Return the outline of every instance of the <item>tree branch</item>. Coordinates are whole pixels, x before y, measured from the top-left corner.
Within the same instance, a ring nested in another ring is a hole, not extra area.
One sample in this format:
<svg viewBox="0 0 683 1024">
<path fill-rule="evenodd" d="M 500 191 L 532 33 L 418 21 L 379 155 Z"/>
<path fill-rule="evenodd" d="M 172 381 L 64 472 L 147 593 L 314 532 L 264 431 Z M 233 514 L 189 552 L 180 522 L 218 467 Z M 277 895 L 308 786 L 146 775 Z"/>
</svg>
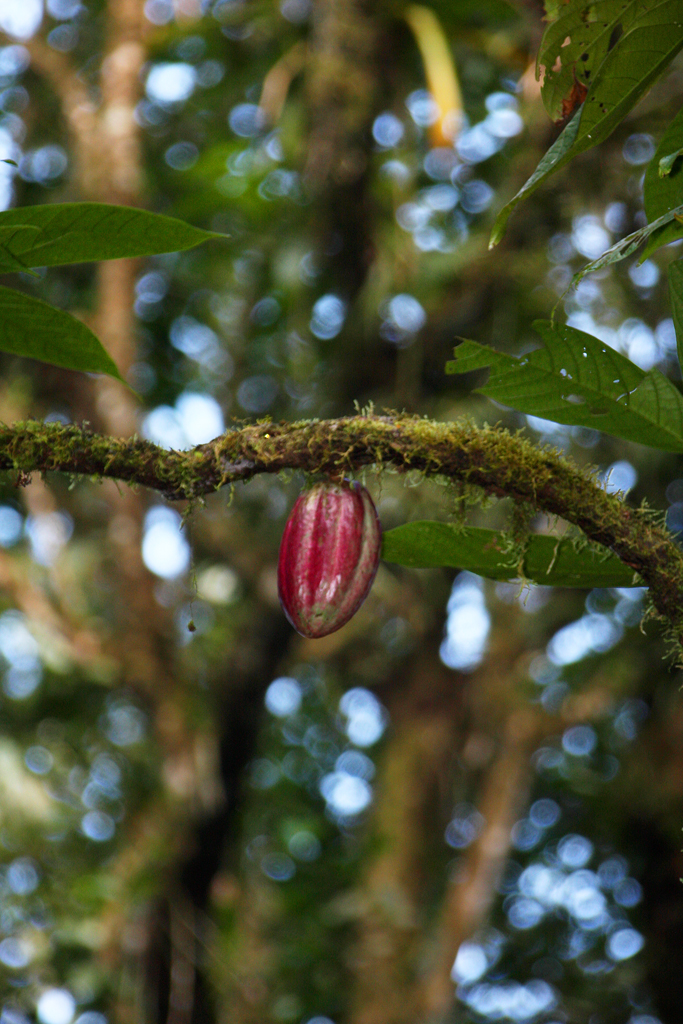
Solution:
<svg viewBox="0 0 683 1024">
<path fill-rule="evenodd" d="M 654 607 L 674 628 L 678 642 L 683 644 L 683 554 L 651 511 L 632 508 L 600 487 L 595 477 L 577 467 L 553 450 L 541 448 L 500 428 L 478 427 L 468 422 L 440 423 L 408 416 L 359 416 L 334 420 L 248 425 L 227 432 L 213 441 L 186 452 L 167 451 L 141 439 L 122 440 L 91 433 L 79 427 L 30 422 L 0 427 L 0 469 L 18 470 L 20 474 L 51 471 L 115 479 L 152 488 L 172 500 L 198 498 L 229 484 L 261 474 L 291 469 L 338 476 L 371 465 L 391 465 L 402 471 L 415 471 L 480 487 L 486 493 L 528 504 L 540 511 L 557 515 L 580 528 L 589 539 L 610 549 L 650 587 Z"/>
</svg>

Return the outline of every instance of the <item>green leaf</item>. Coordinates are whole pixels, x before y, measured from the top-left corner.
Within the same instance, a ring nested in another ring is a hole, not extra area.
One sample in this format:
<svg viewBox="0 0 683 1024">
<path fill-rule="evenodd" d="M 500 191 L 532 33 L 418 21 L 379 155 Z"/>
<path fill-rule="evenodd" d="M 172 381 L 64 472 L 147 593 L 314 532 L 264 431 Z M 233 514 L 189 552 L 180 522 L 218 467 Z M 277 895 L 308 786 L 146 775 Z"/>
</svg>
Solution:
<svg viewBox="0 0 683 1024">
<path fill-rule="evenodd" d="M 676 335 L 679 364 L 683 367 L 683 261 L 679 260 L 671 263 L 668 269 L 668 276 L 671 302 L 672 314 Z"/>
<path fill-rule="evenodd" d="M 547 28 L 542 39 L 537 59 L 537 76 L 544 71 L 541 93 L 544 105 L 550 117 L 555 121 L 563 115 L 563 100 L 568 97 L 577 83 L 589 90 L 602 63 L 610 49 L 610 44 L 616 31 L 627 33 L 642 14 L 656 5 L 658 0 L 593 0 L 570 0 L 558 8 L 556 19 Z"/>
<path fill-rule="evenodd" d="M 517 359 L 471 341 L 465 341 L 455 349 L 455 361 L 447 364 L 447 373 L 462 373 L 485 367 L 491 367 L 489 382 L 478 392 L 520 411 L 563 424 L 584 426 L 666 451 L 683 451 L 683 399 L 673 383 L 656 370 L 645 372 L 601 341 L 577 329 L 547 321 L 536 321 L 534 327 L 542 336 L 544 347 Z"/>
<path fill-rule="evenodd" d="M 663 157 L 659 160 L 658 171 L 659 177 L 663 178 L 669 175 L 672 171 L 677 159 L 683 155 L 683 147 Z"/>
<path fill-rule="evenodd" d="M 173 218 L 130 207 L 93 203 L 68 203 L 19 208 L 0 212 L 0 271 L 23 269 L 35 266 L 47 266 L 144 256 L 189 249 L 209 239 L 222 236 L 193 227 Z"/>
<path fill-rule="evenodd" d="M 544 155 L 533 174 L 525 183 L 515 196 L 503 207 L 497 216 L 493 226 L 489 243 L 489 249 L 494 248 L 503 237 L 508 220 L 515 207 L 535 191 L 545 179 L 568 162 L 575 153 L 575 144 L 579 131 L 580 111 L 571 120 L 557 139 Z"/>
<path fill-rule="evenodd" d="M 624 31 L 601 65 L 583 106 L 581 121 L 581 136 L 586 133 L 594 145 L 608 136 L 670 63 L 683 46 L 683 23 L 680 0 L 660 0 L 647 10 L 648 4 L 641 0 L 637 0 L 637 15 L 628 31 Z"/>
<path fill-rule="evenodd" d="M 683 217 L 683 205 L 664 214 L 652 223 L 624 237 L 604 252 L 601 256 L 587 264 L 573 276 L 570 287 L 576 285 L 589 273 L 599 270 L 606 266 L 620 261 L 626 258 L 639 248 L 648 238 L 661 231 L 666 225 L 675 220 L 677 225 L 681 228 L 679 218 Z M 651 250 L 648 246 L 641 257 L 639 262 L 643 262 Z M 657 242 L 656 248 L 663 243 Z"/>
<path fill-rule="evenodd" d="M 0 351 L 35 359 L 65 368 L 93 373 L 103 373 L 122 381 L 117 367 L 93 332 L 84 324 L 66 312 L 55 308 L 40 300 L 17 291 L 0 286 Z"/>
<path fill-rule="evenodd" d="M 665 215 L 683 206 L 683 162 L 676 159 L 679 153 L 683 152 L 683 110 L 682 108 L 667 128 L 652 159 L 647 167 L 643 183 L 644 205 L 648 221 L 653 222 Z M 656 233 L 644 253 L 644 258 L 657 248 L 683 236 L 683 226 L 676 220 L 670 222 Z M 669 173 L 661 174 L 662 162 L 666 168 L 670 164 Z"/>
<path fill-rule="evenodd" d="M 676 158 L 683 150 L 683 107 L 668 126 L 646 171 L 643 183 L 644 206 L 648 221 L 652 221 L 683 204 L 683 165 L 676 166 Z M 663 161 L 670 164 L 669 170 L 663 174 L 661 167 Z"/>
<path fill-rule="evenodd" d="M 629 587 L 642 585 L 634 571 L 605 549 L 589 546 L 577 551 L 571 541 L 543 535 L 530 535 L 521 561 L 509 552 L 510 535 L 497 531 L 430 521 L 417 521 L 383 533 L 382 557 L 385 561 L 418 568 L 447 566 L 469 571 L 488 578 L 504 581 L 523 578 L 545 585 L 572 587 Z"/>
<path fill-rule="evenodd" d="M 546 22 L 552 22 L 558 17 L 563 5 L 564 0 L 545 0 L 543 5 L 545 13 L 545 18 Z"/>
<path fill-rule="evenodd" d="M 34 225 L 19 224 L 15 226 L 0 226 L 0 260 L 12 270 L 20 272 L 25 272 L 29 269 L 12 254 L 12 245 L 30 245 L 40 230 Z"/>
<path fill-rule="evenodd" d="M 609 51 L 597 71 L 583 105 L 545 155 L 534 173 L 517 194 L 500 212 L 494 223 L 490 243 L 491 248 L 501 240 L 508 219 L 515 206 L 539 187 L 543 181 L 566 164 L 575 156 L 598 144 L 609 136 L 652 84 L 663 72 L 683 46 L 683 19 L 681 15 L 681 0 L 660 0 L 650 9 L 645 9 L 645 3 L 639 3 L 637 18 Z"/>
</svg>

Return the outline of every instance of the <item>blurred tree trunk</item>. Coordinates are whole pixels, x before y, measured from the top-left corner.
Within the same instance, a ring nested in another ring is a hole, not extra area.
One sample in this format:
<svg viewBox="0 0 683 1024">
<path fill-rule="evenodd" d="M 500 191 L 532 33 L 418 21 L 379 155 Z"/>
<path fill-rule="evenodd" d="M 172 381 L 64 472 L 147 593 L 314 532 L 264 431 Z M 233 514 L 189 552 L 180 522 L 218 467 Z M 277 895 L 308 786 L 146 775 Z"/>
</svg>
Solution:
<svg viewBox="0 0 683 1024">
<path fill-rule="evenodd" d="M 428 886 L 429 854 L 443 818 L 455 752 L 461 744 L 463 685 L 437 658 L 434 642 L 429 644 L 429 653 L 411 664 L 403 680 L 393 680 L 399 694 L 392 694 L 389 703 L 392 725 L 378 780 L 372 839 L 373 854 L 363 880 L 363 911 L 359 926 L 359 937 L 353 961 L 356 976 L 351 1024 L 402 1024 L 417 1020 L 415 973 L 425 919 L 425 890 Z"/>
<path fill-rule="evenodd" d="M 525 647 L 521 612 L 506 608 L 493 630 L 490 653 L 473 676 L 458 675 L 439 661 L 437 636 L 430 637 L 402 680 L 392 679 L 392 691 L 386 698 L 392 721 L 391 738 L 381 766 L 371 844 L 376 849 L 363 880 L 364 912 L 359 922 L 353 1024 L 405 1024 L 445 1018 L 453 1006 L 454 987 L 450 974 L 459 945 L 485 923 L 509 848 L 511 828 L 525 799 L 525 777 L 528 770 L 528 752 L 519 734 L 515 681 L 519 670 L 515 668 Z M 466 851 L 456 876 L 439 898 L 441 909 L 434 915 L 430 882 L 431 864 L 452 806 L 453 790 L 463 799 L 472 787 L 467 772 L 484 768 L 476 806 L 486 821 L 479 839 Z M 437 931 L 425 940 L 430 917 L 437 916 Z M 466 708 L 475 707 L 475 718 L 470 718 Z M 498 744 L 501 751 L 488 762 Z"/>
<path fill-rule="evenodd" d="M 117 633 L 107 645 L 119 663 L 120 683 L 142 695 L 151 713 L 154 733 L 163 750 L 165 791 L 128 825 L 127 845 L 111 871 L 117 880 L 116 897 L 105 916 L 108 938 L 103 954 L 112 976 L 120 978 L 113 1019 L 120 1024 L 139 1024 L 141 1016 L 162 999 L 168 1002 L 168 1021 L 177 1024 L 191 1018 L 195 980 L 192 906 L 182 892 L 172 897 L 167 919 L 170 969 L 157 971 L 159 983 L 170 987 L 168 995 L 144 991 L 150 976 L 142 967 L 155 927 L 156 903 L 139 906 L 131 894 L 137 877 L 157 863 L 162 872 L 159 889 L 164 889 L 163 874 L 174 874 L 188 841 L 187 831 L 195 814 L 213 812 L 222 795 L 211 762 L 199 754 L 203 747 L 217 745 L 211 728 L 205 737 L 189 724 L 187 698 L 177 672 L 172 615 L 154 596 L 157 583 L 142 561 L 141 546 L 147 495 L 105 484 L 101 492 L 110 507 L 107 540 L 116 574 L 111 576 Z M 94 100 L 65 55 L 55 52 L 37 38 L 31 42 L 31 56 L 38 71 L 48 77 L 61 101 L 76 157 L 75 198 L 134 206 L 143 203 L 141 132 L 134 115 L 141 94 L 143 65 L 147 57 L 145 20 L 142 0 L 109 0 L 106 7 L 99 103 Z M 139 261 L 117 260 L 98 264 L 96 306 L 92 319 L 94 328 L 125 377 L 138 356 L 134 304 Z M 79 403 L 87 419 L 112 436 L 131 436 L 139 427 L 138 403 L 132 394 L 114 379 L 103 377 L 81 394 Z"/>
</svg>

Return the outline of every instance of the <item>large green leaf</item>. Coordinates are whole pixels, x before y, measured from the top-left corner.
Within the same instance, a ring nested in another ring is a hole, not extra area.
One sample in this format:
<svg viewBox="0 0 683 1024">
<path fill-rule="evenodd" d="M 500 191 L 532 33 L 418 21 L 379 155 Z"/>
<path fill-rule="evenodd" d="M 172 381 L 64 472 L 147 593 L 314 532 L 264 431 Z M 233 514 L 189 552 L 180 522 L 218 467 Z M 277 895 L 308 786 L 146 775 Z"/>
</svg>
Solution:
<svg viewBox="0 0 683 1024">
<path fill-rule="evenodd" d="M 208 239 L 221 236 L 199 229 L 173 218 L 130 207 L 93 203 L 69 203 L 65 204 L 50 204 L 8 210 L 0 213 L 0 271 L 143 256 L 189 249 Z"/>
<path fill-rule="evenodd" d="M 532 535 L 528 539 L 522 560 L 509 552 L 509 535 L 488 529 L 456 526 L 442 522 L 418 521 L 398 527 L 383 534 L 382 557 L 385 561 L 418 568 L 446 566 L 469 571 L 488 578 L 505 581 L 522 577 L 540 584 L 569 587 L 628 587 L 642 585 L 634 571 L 623 564 L 616 556 L 596 547 L 587 547 L 577 550 L 570 540 L 560 540 L 552 536 Z"/>
<path fill-rule="evenodd" d="M 66 312 L 55 308 L 35 298 L 5 287 L 0 287 L 0 351 L 35 359 L 65 368 L 86 372 L 103 373 L 122 380 L 116 365 L 93 333 L 87 326 Z"/>
<path fill-rule="evenodd" d="M 675 221 L 680 231 L 681 225 L 679 218 L 683 218 L 683 205 L 663 214 L 651 223 L 621 239 L 603 253 L 596 259 L 585 265 L 572 279 L 572 285 L 576 285 L 589 273 L 596 271 L 626 258 L 639 248 L 643 243 L 667 228 L 666 226 Z M 640 263 L 646 258 L 651 249 L 649 244 L 641 257 Z M 665 243 L 657 240 L 654 249 Z"/>
<path fill-rule="evenodd" d="M 683 204 L 683 160 L 678 158 L 683 146 L 683 109 L 681 109 L 668 127 L 653 158 L 647 167 L 643 184 L 644 206 L 649 223 L 655 222 L 664 215 L 680 208 Z M 677 219 L 673 219 L 662 227 L 658 228 L 644 252 L 644 258 L 657 248 L 683 236 L 683 225 Z"/>
<path fill-rule="evenodd" d="M 681 14 L 681 0 L 660 0 L 650 8 L 646 2 L 638 3 L 637 12 L 629 30 L 619 37 L 598 68 L 583 105 L 545 155 L 534 173 L 517 194 L 499 213 L 492 230 L 490 246 L 497 244 L 503 235 L 508 218 L 516 205 L 531 194 L 551 174 L 563 167 L 575 156 L 598 144 L 609 136 L 652 84 L 663 72 L 683 46 L 683 18 Z"/>
<path fill-rule="evenodd" d="M 12 246 L 23 245 L 31 245 L 40 230 L 34 225 L 8 225 L 0 227 L 0 260 L 4 267 L 20 272 L 26 269 L 25 265 L 12 254 Z"/>
<path fill-rule="evenodd" d="M 491 373 L 486 386 L 479 389 L 480 393 L 522 412 L 564 424 L 585 426 L 665 451 L 683 451 L 683 399 L 673 383 L 656 370 L 643 371 L 625 357 L 597 339 L 577 329 L 547 321 L 538 321 L 533 325 L 543 339 L 544 347 L 517 359 L 471 341 L 465 341 L 455 349 L 455 360 L 445 367 L 448 373 L 462 373 L 489 366 Z"/>
<path fill-rule="evenodd" d="M 651 6 L 644 0 L 637 0 L 635 9 L 637 14 L 628 31 L 624 31 L 601 65 L 582 109 L 580 135 L 586 134 L 594 145 L 609 135 L 661 73 L 666 69 L 683 45 L 683 20 L 680 0 L 661 0 Z"/>
<path fill-rule="evenodd" d="M 543 71 L 542 99 L 547 112 L 554 121 L 563 116 L 563 103 L 578 85 L 589 91 L 597 72 L 610 49 L 615 32 L 627 33 L 642 14 L 657 5 L 657 0 L 594 0 L 570 0 L 558 8 L 556 18 L 545 31 L 537 56 L 537 76 Z"/>
<path fill-rule="evenodd" d="M 515 207 L 533 193 L 550 175 L 563 166 L 577 153 L 583 150 L 577 146 L 581 112 L 577 112 L 563 131 L 544 155 L 534 172 L 517 193 L 501 210 L 497 216 L 493 226 L 489 243 L 489 248 L 495 247 L 503 237 L 508 220 Z"/>
<path fill-rule="evenodd" d="M 683 368 L 683 261 L 678 260 L 669 264 L 668 275 L 672 314 L 676 335 L 679 364 Z"/>
</svg>

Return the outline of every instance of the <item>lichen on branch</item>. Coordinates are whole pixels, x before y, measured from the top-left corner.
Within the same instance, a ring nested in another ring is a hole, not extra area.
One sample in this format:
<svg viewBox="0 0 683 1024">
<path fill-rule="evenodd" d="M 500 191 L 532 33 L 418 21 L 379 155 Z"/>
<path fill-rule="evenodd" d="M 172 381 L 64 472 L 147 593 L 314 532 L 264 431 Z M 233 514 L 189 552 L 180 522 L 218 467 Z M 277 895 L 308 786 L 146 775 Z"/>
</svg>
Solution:
<svg viewBox="0 0 683 1024">
<path fill-rule="evenodd" d="M 647 510 L 631 508 L 614 495 L 608 494 L 595 478 L 552 449 L 540 447 L 501 428 L 479 427 L 465 420 L 447 424 L 398 414 L 394 416 L 359 416 L 321 421 L 252 424 L 236 427 L 210 442 L 187 451 L 168 451 L 140 438 L 119 439 L 96 434 L 77 426 L 34 422 L 0 425 L 0 469 L 26 474 L 51 471 L 96 478 L 110 478 L 154 489 L 171 500 L 196 499 L 232 483 L 261 474 L 295 470 L 337 477 L 370 466 L 392 466 L 400 471 L 418 470 L 426 476 L 439 476 L 475 486 L 492 495 L 511 498 L 540 511 L 559 516 L 580 528 L 587 538 L 608 548 L 639 574 L 650 589 L 653 605 L 672 627 L 679 645 L 683 646 L 683 554 L 668 533 Z"/>
</svg>

